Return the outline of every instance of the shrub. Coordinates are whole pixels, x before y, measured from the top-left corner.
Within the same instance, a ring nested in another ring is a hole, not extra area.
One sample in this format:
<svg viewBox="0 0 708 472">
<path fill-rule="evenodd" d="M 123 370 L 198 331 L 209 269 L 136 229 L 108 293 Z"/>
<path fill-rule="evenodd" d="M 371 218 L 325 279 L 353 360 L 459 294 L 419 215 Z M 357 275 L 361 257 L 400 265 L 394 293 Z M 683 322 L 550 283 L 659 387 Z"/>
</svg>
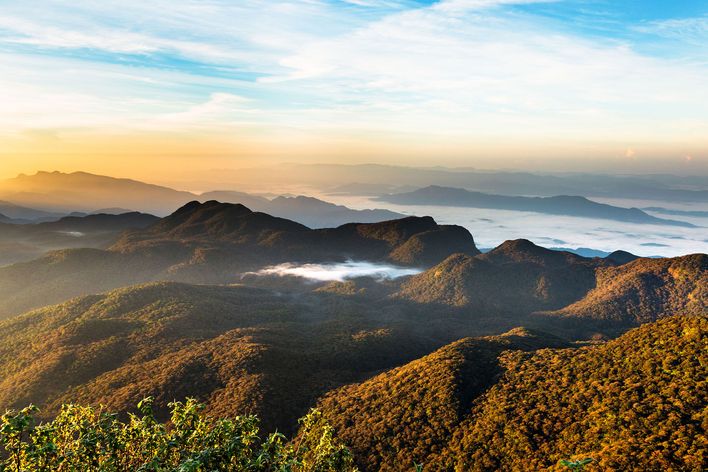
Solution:
<svg viewBox="0 0 708 472">
<path fill-rule="evenodd" d="M 38 408 L 30 406 L 19 411 L 7 411 L 0 419 L 0 471 L 155 471 L 195 472 L 204 471 L 323 472 L 356 471 L 350 451 L 337 440 L 332 429 L 317 410 L 313 410 L 300 420 L 301 432 L 293 442 L 278 432 L 267 435 L 263 440 L 259 435 L 259 422 L 256 416 L 239 416 L 228 419 L 216 419 L 201 413 L 204 406 L 193 399 L 171 403 L 171 419 L 165 423 L 157 421 L 153 413 L 151 397 L 137 404 L 138 413 L 129 414 L 127 421 L 120 420 L 117 414 L 90 407 L 70 404 L 63 406 L 60 413 L 51 422 L 36 424 L 34 418 Z"/>
</svg>

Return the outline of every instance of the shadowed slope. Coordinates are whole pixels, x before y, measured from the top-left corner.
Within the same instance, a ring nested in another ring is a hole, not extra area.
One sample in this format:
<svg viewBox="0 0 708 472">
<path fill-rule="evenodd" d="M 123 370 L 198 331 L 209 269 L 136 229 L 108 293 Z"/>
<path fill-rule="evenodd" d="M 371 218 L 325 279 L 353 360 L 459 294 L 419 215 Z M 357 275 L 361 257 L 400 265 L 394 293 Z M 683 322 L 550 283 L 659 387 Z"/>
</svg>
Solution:
<svg viewBox="0 0 708 472">
<path fill-rule="evenodd" d="M 34 224 L 0 224 L 0 265 L 29 261 L 42 256 L 49 251 L 71 248 L 85 248 L 104 249 L 113 244 L 120 236 L 122 232 L 128 229 L 143 228 L 154 224 L 159 218 L 144 213 L 130 212 L 119 214 L 101 214 L 64 217 L 56 221 Z"/>
<path fill-rule="evenodd" d="M 78 298 L 60 305 L 47 307 L 0 322 L 0 410 L 35 403 L 49 416 L 63 403 L 76 401 L 105 405 L 122 412 L 147 395 L 153 395 L 161 405 L 191 395 L 207 403 L 209 410 L 224 415 L 257 411 L 268 428 L 292 429 L 296 420 L 328 390 L 413 360 L 453 340 L 461 333 L 481 333 L 483 328 L 451 318 L 431 322 L 428 318 L 354 297 L 343 298 L 330 293 L 284 294 L 246 287 L 200 286 L 163 282 L 130 287 L 103 294 Z"/>
</svg>

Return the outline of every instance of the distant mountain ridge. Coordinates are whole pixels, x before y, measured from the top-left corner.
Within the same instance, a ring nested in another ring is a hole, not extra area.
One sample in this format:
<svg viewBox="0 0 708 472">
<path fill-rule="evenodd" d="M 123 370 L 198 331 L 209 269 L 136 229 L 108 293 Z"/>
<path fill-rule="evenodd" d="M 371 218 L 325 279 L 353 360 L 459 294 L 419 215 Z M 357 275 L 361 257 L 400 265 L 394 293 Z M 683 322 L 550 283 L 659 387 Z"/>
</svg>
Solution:
<svg viewBox="0 0 708 472">
<path fill-rule="evenodd" d="M 302 196 L 291 197 L 279 196 L 270 200 L 266 198 L 252 195 L 241 192 L 225 191 L 212 191 L 199 195 L 199 201 L 215 200 L 227 203 L 240 203 L 255 211 L 267 213 L 271 215 L 295 220 L 312 228 L 323 228 L 342 225 L 350 222 L 371 223 L 401 218 L 405 216 L 392 211 L 381 209 L 353 210 L 342 205 L 335 205 L 312 197 Z"/>
<path fill-rule="evenodd" d="M 39 172 L 33 176 L 23 175 L 0 182 L 0 197 L 13 202 L 0 202 L 0 213 L 11 218 L 21 218 L 29 220 L 53 220 L 70 213 L 125 213 L 124 207 L 162 216 L 170 214 L 175 209 L 195 200 L 203 201 L 216 200 L 228 203 L 240 203 L 254 210 L 294 220 L 311 227 L 324 228 L 351 222 L 369 223 L 389 220 L 403 217 L 398 213 L 382 209 L 368 210 L 355 210 L 306 196 L 266 198 L 242 192 L 230 191 L 214 191 L 198 194 L 128 179 L 122 179 L 81 172 L 70 173 L 54 172 Z M 19 207 L 16 203 L 51 210 L 49 211 Z"/>
<path fill-rule="evenodd" d="M 604 219 L 643 224 L 650 224 L 695 227 L 691 223 L 654 217 L 637 208 L 623 208 L 591 201 L 584 197 L 578 196 L 529 197 L 496 195 L 469 191 L 465 189 L 435 186 L 429 186 L 411 192 L 381 196 L 377 200 L 403 205 L 428 205 L 499 209 L 519 211 L 529 211 L 557 215 Z"/>
<path fill-rule="evenodd" d="M 96 175 L 85 172 L 64 173 L 60 172 L 45 172 L 41 171 L 33 175 L 22 174 L 15 178 L 0 182 L 0 197 L 18 204 L 49 209 L 54 212 L 93 211 L 99 208 L 127 207 L 146 212 L 160 215 L 170 208 L 176 208 L 193 199 L 193 194 L 157 185 L 143 183 L 135 180 Z"/>
<path fill-rule="evenodd" d="M 102 214 L 64 217 L 43 223 L 30 222 L 22 221 L 21 225 L 15 220 L 8 219 L 4 220 L 0 219 L 0 266 L 35 259 L 50 251 L 71 248 L 89 248 L 104 249 L 115 243 L 123 231 L 130 229 L 143 228 L 155 223 L 159 218 L 152 215 L 135 212 L 114 215 Z"/>
<path fill-rule="evenodd" d="M 416 167 L 367 163 L 363 164 L 297 164 L 214 171 L 213 178 L 244 184 L 258 182 L 264 185 L 311 185 L 333 193 L 339 193 L 342 186 L 349 195 L 371 195 L 373 189 L 378 194 L 391 192 L 390 186 L 394 185 L 402 191 L 433 185 L 461 188 L 496 194 L 546 196 L 569 194 L 577 194 L 594 197 L 668 201 L 675 202 L 708 202 L 708 178 L 704 175 L 630 175 L 578 173 L 557 173 L 546 174 L 509 170 L 492 171 L 465 167 Z"/>
<path fill-rule="evenodd" d="M 35 221 L 44 221 L 56 219 L 61 217 L 62 213 L 54 213 L 47 211 L 21 206 L 7 201 L 0 201 L 0 212 L 6 219 L 6 221 L 20 224 Z"/>
</svg>

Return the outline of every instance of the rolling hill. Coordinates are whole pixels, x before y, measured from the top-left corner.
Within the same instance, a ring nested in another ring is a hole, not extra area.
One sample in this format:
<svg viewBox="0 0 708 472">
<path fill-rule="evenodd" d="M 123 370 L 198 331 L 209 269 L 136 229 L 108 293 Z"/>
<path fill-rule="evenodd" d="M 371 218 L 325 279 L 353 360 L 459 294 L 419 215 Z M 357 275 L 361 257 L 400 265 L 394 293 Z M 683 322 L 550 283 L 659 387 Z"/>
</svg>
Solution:
<svg viewBox="0 0 708 472">
<path fill-rule="evenodd" d="M 581 299 L 559 310 L 545 314 L 576 319 L 580 317 L 604 321 L 631 324 L 640 324 L 677 313 L 708 316 L 708 257 L 704 254 L 695 254 L 675 258 L 659 259 L 638 259 L 617 267 L 601 267 L 596 271 L 596 286 Z"/>
<path fill-rule="evenodd" d="M 493 250 L 481 255 L 473 256 L 459 254 L 451 256 L 436 266 L 406 281 L 397 296 L 418 302 L 518 314 L 525 314 L 543 309 L 560 308 L 579 299 L 595 286 L 595 269 L 608 262 L 602 259 L 588 259 L 574 254 L 550 250 L 537 246 L 526 240 L 507 241 Z"/>
<path fill-rule="evenodd" d="M 708 257 L 704 254 L 659 259 L 636 258 L 623 252 L 607 258 L 584 258 L 574 254 L 541 248 L 526 240 L 515 240 L 506 242 L 489 252 L 477 256 L 453 255 L 441 263 L 403 282 L 401 289 L 394 297 L 420 303 L 455 307 L 476 312 L 496 312 L 509 315 L 532 325 L 549 321 L 558 327 L 564 324 L 571 330 L 576 326 L 595 326 L 596 330 L 624 329 L 674 314 L 708 315 Z M 581 317 L 593 323 L 577 324 Z"/>
<path fill-rule="evenodd" d="M 325 413 L 339 433 L 354 451 L 363 470 L 397 471 L 412 470 L 413 462 L 425 464 L 427 470 L 442 470 L 435 458 L 443 452 L 459 424 L 465 418 L 473 401 L 496 382 L 497 378 L 503 370 L 498 359 L 502 352 L 509 350 L 534 350 L 551 347 L 568 347 L 561 339 L 541 333 L 533 333 L 519 327 L 501 335 L 484 338 L 468 338 L 457 341 L 406 365 L 378 375 L 362 383 L 345 386 L 325 396 L 318 405 Z"/>
</svg>

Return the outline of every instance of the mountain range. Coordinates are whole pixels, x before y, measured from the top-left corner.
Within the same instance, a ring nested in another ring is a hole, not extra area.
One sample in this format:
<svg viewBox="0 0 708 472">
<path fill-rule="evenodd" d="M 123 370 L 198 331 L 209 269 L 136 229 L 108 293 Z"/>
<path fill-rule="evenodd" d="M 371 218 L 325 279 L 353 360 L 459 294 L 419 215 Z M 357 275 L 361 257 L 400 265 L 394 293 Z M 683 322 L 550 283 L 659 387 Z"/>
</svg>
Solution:
<svg viewBox="0 0 708 472">
<path fill-rule="evenodd" d="M 373 223 L 350 223 L 331 228 L 312 229 L 295 221 L 251 210 L 242 204 L 191 201 L 163 218 L 140 214 L 78 216 L 36 225 L 7 225 L 13 231 L 111 233 L 110 247 L 61 249 L 30 261 L 0 267 L 0 398 L 0 410 L 38 404 L 43 418 L 52 418 L 65 403 L 104 405 L 109 411 L 130 412 L 140 399 L 152 395 L 158 418 L 167 419 L 169 401 L 193 396 L 206 404 L 206 413 L 220 417 L 258 413 L 264 431 L 298 432 L 297 419 L 316 405 L 351 449 L 361 470 L 405 471 L 422 462 L 425 470 L 552 470 L 560 459 L 590 457 L 601 470 L 701 470 L 706 464 L 702 415 L 705 408 L 705 343 L 708 326 L 708 256 L 701 254 L 659 259 L 639 258 L 623 251 L 592 258 L 546 249 L 523 239 L 509 240 L 482 255 L 469 231 L 459 226 L 439 224 L 431 217 L 408 217 Z M 302 266 L 350 260 L 421 269 L 419 274 L 381 282 L 367 277 L 335 282 L 313 282 L 297 278 L 257 275 L 260 269 L 283 263 Z"/>
<path fill-rule="evenodd" d="M 595 202 L 580 196 L 570 196 L 566 195 L 547 197 L 531 197 L 496 195 L 469 191 L 464 189 L 435 186 L 429 186 L 411 192 L 385 195 L 377 198 L 377 200 L 402 205 L 427 205 L 483 208 L 522 211 L 529 211 L 548 214 L 611 220 L 631 223 L 695 227 L 691 223 L 654 217 L 637 208 L 623 208 Z"/>
<path fill-rule="evenodd" d="M 80 295 L 85 295 L 132 284 L 163 280 L 191 283 L 224 284 L 238 282 L 247 274 L 270 265 L 285 263 L 322 263 L 352 260 L 390 263 L 427 269 L 421 274 L 403 280 L 391 298 L 455 309 L 466 309 L 515 317 L 539 313 L 562 321 L 568 312 L 599 320 L 612 320 L 619 326 L 628 326 L 678 309 L 700 311 L 704 298 L 706 256 L 701 254 L 662 259 L 636 259 L 626 252 L 605 258 L 586 258 L 569 253 L 545 249 L 525 240 L 508 241 L 481 255 L 470 233 L 463 227 L 437 224 L 431 217 L 410 217 L 378 223 L 342 225 L 336 228 L 310 229 L 296 222 L 253 211 L 240 204 L 194 201 L 162 219 L 132 214 L 117 216 L 100 215 L 84 219 L 87 228 L 93 220 L 115 221 L 119 217 L 124 224 L 136 225 L 139 218 L 144 228 L 125 231 L 108 249 L 63 249 L 31 261 L 0 268 L 0 313 L 6 316 Z M 73 220 L 69 218 L 46 226 L 62 228 Z M 612 311 L 618 297 L 623 301 L 620 307 Z"/>
<path fill-rule="evenodd" d="M 200 178 L 183 184 L 194 188 L 209 187 L 214 188 L 215 182 L 239 185 L 243 188 L 256 189 L 291 186 L 295 188 L 314 187 L 326 192 L 355 195 L 368 195 L 406 191 L 431 185 L 461 188 L 488 193 L 507 195 L 551 196 L 568 194 L 617 199 L 652 200 L 667 202 L 688 202 L 703 203 L 708 200 L 708 179 L 703 175 L 690 175 L 680 176 L 664 174 L 634 175 L 617 175 L 581 173 L 536 173 L 517 171 L 492 171 L 463 167 L 459 168 L 443 167 L 418 167 L 372 164 L 347 165 L 343 164 L 285 164 L 276 166 L 267 166 L 236 169 L 221 169 L 203 174 Z"/>
<path fill-rule="evenodd" d="M 479 252 L 470 233 L 460 226 L 438 225 L 431 217 L 411 217 L 379 223 L 363 224 L 353 223 L 334 228 L 314 230 L 295 222 L 252 211 L 240 204 L 226 204 L 213 201 L 202 203 L 194 201 L 144 229 L 125 232 L 109 249 L 67 249 L 50 253 L 41 258 L 0 268 L 0 294 L 5 297 L 0 303 L 0 317 L 69 298 L 133 284 L 157 280 L 169 280 L 196 283 L 234 283 L 246 272 L 259 269 L 266 265 L 287 262 L 317 262 L 353 259 L 388 262 L 412 266 L 431 266 L 455 251 L 474 255 Z"/>
</svg>

